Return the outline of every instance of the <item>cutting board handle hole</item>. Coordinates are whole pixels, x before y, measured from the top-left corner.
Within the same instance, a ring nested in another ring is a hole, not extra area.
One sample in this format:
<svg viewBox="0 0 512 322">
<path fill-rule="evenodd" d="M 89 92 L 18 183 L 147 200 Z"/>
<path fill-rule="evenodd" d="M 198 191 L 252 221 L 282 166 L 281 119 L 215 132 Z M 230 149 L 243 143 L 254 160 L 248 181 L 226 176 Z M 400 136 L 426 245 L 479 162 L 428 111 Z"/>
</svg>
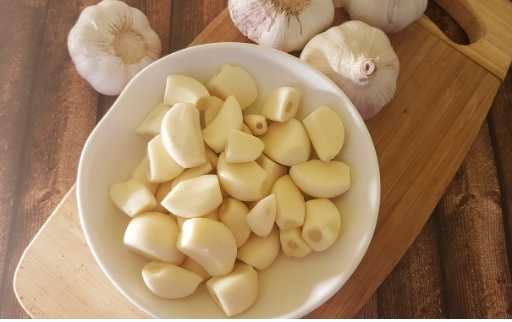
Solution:
<svg viewBox="0 0 512 322">
<path fill-rule="evenodd" d="M 483 36 L 484 32 L 478 20 L 472 12 L 466 0 L 437 0 L 433 1 L 429 1 L 426 14 L 432 21 L 449 39 L 458 44 L 463 45 L 468 45 L 477 41 Z"/>
</svg>

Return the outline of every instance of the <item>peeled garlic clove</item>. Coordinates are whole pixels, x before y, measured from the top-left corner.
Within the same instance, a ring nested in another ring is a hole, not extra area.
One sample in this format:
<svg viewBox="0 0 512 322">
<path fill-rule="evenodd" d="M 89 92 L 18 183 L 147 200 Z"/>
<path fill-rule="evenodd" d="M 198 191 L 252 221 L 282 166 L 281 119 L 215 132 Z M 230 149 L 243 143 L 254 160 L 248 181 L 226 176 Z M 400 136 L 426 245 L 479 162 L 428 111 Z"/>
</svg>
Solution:
<svg viewBox="0 0 512 322">
<path fill-rule="evenodd" d="M 244 116 L 244 121 L 247 125 L 250 130 L 254 135 L 259 136 L 265 134 L 268 128 L 267 124 L 266 119 L 264 116 L 255 114 L 249 114 Z"/>
<path fill-rule="evenodd" d="M 277 229 L 273 229 L 269 235 L 265 237 L 262 237 L 253 235 L 249 239 L 238 251 L 238 259 L 243 262 L 259 270 L 263 270 L 271 266 L 279 254 L 280 246 L 280 238 Z"/>
<path fill-rule="evenodd" d="M 218 215 L 218 210 L 216 209 L 212 211 L 205 215 L 200 216 L 201 218 L 205 218 L 217 221 L 219 220 Z M 181 229 L 185 221 L 191 219 L 177 216 L 176 218 L 178 225 L 179 228 Z"/>
<path fill-rule="evenodd" d="M 149 174 L 149 180 L 152 182 L 163 182 L 171 180 L 181 174 L 185 170 L 180 165 L 176 163 L 172 157 L 169 154 L 163 144 L 160 134 L 154 138 L 148 143 Z"/>
<path fill-rule="evenodd" d="M 337 84 L 350 99 L 364 119 L 369 119 L 378 113 L 394 97 L 399 71 L 399 62 L 388 38 L 385 33 L 360 21 L 348 21 L 314 37 L 306 46 L 301 54 L 301 59 L 323 73 Z M 360 1 L 364 4 L 369 1 Z"/>
<path fill-rule="evenodd" d="M 186 180 L 181 182 L 171 190 L 161 203 L 164 207 L 177 216 L 188 218 L 198 217 L 206 214 L 217 208 L 222 202 L 222 195 L 221 193 L 218 179 L 216 175 L 205 175 Z"/>
<path fill-rule="evenodd" d="M 208 291 L 213 299 L 221 308 L 227 316 L 231 316 L 242 313 L 255 303 L 258 295 L 258 273 L 251 267 L 242 263 L 238 263 L 233 271 L 227 275 L 211 278 L 206 284 Z"/>
<path fill-rule="evenodd" d="M 149 162 L 147 157 L 144 157 L 142 160 L 134 170 L 132 174 L 132 178 L 137 180 L 144 184 L 151 192 L 153 194 L 155 193 L 158 187 L 158 183 L 154 183 L 149 181 Z"/>
<path fill-rule="evenodd" d="M 205 149 L 202 136 L 199 117 L 199 111 L 191 103 L 179 103 L 174 105 L 164 117 L 161 129 L 161 135 L 163 143 L 167 151 L 177 164 L 184 168 L 190 168 L 206 163 Z"/>
<path fill-rule="evenodd" d="M 325 161 L 331 161 L 340 151 L 344 142 L 344 127 L 339 115 L 327 106 L 321 106 L 308 115 L 303 121 L 305 127 L 316 153 L 320 160 Z"/>
<path fill-rule="evenodd" d="M 204 218 L 193 218 L 185 221 L 178 237 L 177 248 L 183 253 L 198 263 L 212 276 L 224 275 L 229 273 L 233 268 L 236 259 L 237 251 L 236 241 L 232 233 L 227 226 L 220 222 Z"/>
<path fill-rule="evenodd" d="M 248 162 L 256 160 L 261 154 L 263 152 L 264 146 L 263 142 L 258 138 L 252 135 L 243 132 L 238 130 L 232 130 L 229 134 L 227 144 L 225 150 L 225 157 L 227 162 L 241 163 L 242 162 Z"/>
<path fill-rule="evenodd" d="M 243 201 L 255 201 L 260 199 L 267 193 L 266 177 L 266 173 L 256 162 L 236 163 L 230 163 L 226 161 L 224 153 L 222 153 L 219 158 L 217 166 L 217 172 L 222 188 L 231 196 L 236 199 Z"/>
<path fill-rule="evenodd" d="M 157 296 L 168 299 L 176 299 L 186 297 L 194 293 L 198 286 L 201 282 L 202 278 L 196 274 L 183 268 L 172 264 L 156 262 L 150 262 L 143 267 L 142 274 L 143 279 L 147 287 Z"/>
<path fill-rule="evenodd" d="M 324 162 L 319 160 L 311 160 L 297 165 L 290 168 L 290 175 L 296 185 L 305 193 L 316 198 L 333 198 L 342 194 L 350 188 L 351 183 L 350 168 L 345 164 L 339 161 Z"/>
<path fill-rule="evenodd" d="M 203 138 L 208 146 L 217 153 L 219 153 L 223 151 L 227 142 L 228 136 L 231 130 L 237 130 L 241 129 L 243 121 L 241 109 L 236 99 L 232 95 L 226 99 L 226 100 L 217 115 L 203 131 Z"/>
<path fill-rule="evenodd" d="M 237 247 L 242 246 L 246 242 L 250 235 L 251 231 L 247 223 L 246 218 L 249 211 L 248 207 L 242 202 L 238 200 L 231 198 L 226 198 L 221 206 L 218 211 L 219 220 L 223 223 L 230 229 L 234 236 L 236 241 Z"/>
<path fill-rule="evenodd" d="M 178 265 L 182 263 L 184 259 L 184 255 L 177 249 L 176 244 L 178 233 L 178 226 L 173 216 L 156 212 L 148 212 L 131 219 L 126 229 L 124 236 L 124 244 L 131 250 L 149 259 L 172 263 Z"/>
<path fill-rule="evenodd" d="M 266 134 L 262 138 L 265 146 L 264 153 L 273 160 L 283 165 L 291 166 L 300 163 L 307 161 L 311 152 L 311 144 L 304 127 L 301 122 L 291 118 L 289 121 L 282 123 L 274 123 L 270 125 Z"/>
<path fill-rule="evenodd" d="M 152 193 L 144 184 L 139 181 L 131 178 L 130 180 L 112 185 L 110 191 L 110 195 L 112 200 L 117 207 L 126 214 L 132 217 L 143 212 L 153 209 L 156 205 L 156 200 Z"/>
<path fill-rule="evenodd" d="M 403 29 L 413 22 L 422 17 L 427 7 L 428 0 L 393 1 L 391 0 L 386 0 L 375 2 L 372 0 L 345 0 L 344 6 L 349 15 L 352 20 L 359 20 L 369 24 L 382 30 L 387 33 L 392 33 L 397 32 Z"/>
<path fill-rule="evenodd" d="M 258 90 L 255 81 L 249 73 L 240 67 L 227 64 L 222 66 L 221 71 L 208 82 L 208 87 L 213 94 L 214 95 L 222 99 L 226 99 L 230 96 L 234 96 L 239 103 L 242 109 L 246 108 L 256 100 L 258 94 Z"/>
<path fill-rule="evenodd" d="M 208 162 L 199 166 L 192 168 L 187 169 L 184 171 L 174 179 L 170 185 L 171 189 L 175 187 L 180 183 L 186 180 L 198 177 L 210 173 L 213 169 L 210 163 Z"/>
<path fill-rule="evenodd" d="M 263 237 L 268 236 L 272 230 L 275 221 L 277 210 L 276 199 L 274 194 L 271 194 L 258 202 L 249 212 L 246 217 L 247 223 L 251 230 L 253 232 L 257 235 Z"/>
<path fill-rule="evenodd" d="M 216 153 L 209 148 L 207 146 L 205 150 L 206 152 L 206 157 L 208 161 L 211 165 L 213 169 L 216 169 L 217 167 L 218 157 Z"/>
<path fill-rule="evenodd" d="M 172 106 L 177 103 L 190 103 L 195 105 L 201 98 L 209 96 L 209 93 L 205 86 L 195 79 L 191 77 L 183 75 L 171 75 L 167 77 L 164 98 L 164 103 L 170 106 Z"/>
<path fill-rule="evenodd" d="M 302 236 L 304 240 L 309 246 L 312 249 L 317 252 L 325 250 L 331 246 L 337 240 L 340 230 L 341 218 L 337 208 L 329 199 L 313 199 L 306 202 L 306 216 L 304 225 L 302 231 Z"/>
<path fill-rule="evenodd" d="M 146 117 L 136 130 L 138 134 L 148 137 L 154 137 L 160 133 L 161 125 L 164 115 L 169 111 L 170 107 L 164 103 L 160 103 L 150 111 Z"/>
<path fill-rule="evenodd" d="M 264 169 L 267 175 L 265 186 L 265 191 L 269 191 L 274 184 L 277 179 L 287 174 L 288 172 L 288 168 L 275 162 L 269 158 L 263 153 L 256 162 Z"/>
<path fill-rule="evenodd" d="M 305 204 L 304 197 L 292 180 L 289 175 L 278 178 L 272 189 L 272 193 L 275 194 L 277 208 L 276 221 L 277 224 L 280 229 L 285 230 L 296 228 L 303 225 L 305 216 Z"/>
<path fill-rule="evenodd" d="M 304 241 L 301 236 L 300 229 L 298 228 L 287 230 L 280 230 L 280 237 L 281 247 L 285 255 L 290 257 L 303 258 L 311 252 L 311 249 Z"/>
<path fill-rule="evenodd" d="M 168 181 L 159 185 L 157 190 L 155 196 L 157 202 L 157 206 L 154 209 L 154 211 L 166 213 L 168 213 L 168 210 L 164 208 L 161 204 L 166 195 L 170 192 L 171 188 L 172 181 Z"/>
<path fill-rule="evenodd" d="M 204 128 L 213 120 L 220 110 L 224 102 L 220 99 L 214 96 L 209 96 L 203 98 L 198 101 L 197 106 L 198 110 L 202 112 L 201 119 L 201 127 Z"/>
<path fill-rule="evenodd" d="M 265 103 L 262 110 L 262 114 L 267 118 L 274 121 L 283 122 L 287 121 L 294 117 L 297 113 L 300 102 L 301 96 L 300 92 L 296 89 L 292 87 L 281 87 L 271 93 L 271 94 Z"/>
<path fill-rule="evenodd" d="M 82 11 L 76 23 L 72 28 L 67 39 L 68 50 L 78 72 L 98 92 L 105 95 L 118 95 L 131 78 L 142 69 L 160 56 L 161 48 L 160 39 L 151 27 L 145 15 L 139 10 L 129 6 L 122 1 L 108 0 L 86 8 Z"/>
<path fill-rule="evenodd" d="M 229 0 L 228 4 L 230 15 L 235 25 L 243 34 L 253 41 L 261 45 L 275 48 L 288 52 L 302 49 L 309 39 L 332 24 L 334 17 L 334 7 L 332 1 L 328 0 L 310 0 L 288 1 L 284 0 L 272 1 L 248 0 Z"/>
<path fill-rule="evenodd" d="M 210 278 L 210 276 L 206 270 L 198 263 L 191 259 L 192 258 L 187 257 L 182 265 L 183 268 L 197 275 L 201 278 L 201 281 L 203 281 L 209 278 Z"/>
</svg>

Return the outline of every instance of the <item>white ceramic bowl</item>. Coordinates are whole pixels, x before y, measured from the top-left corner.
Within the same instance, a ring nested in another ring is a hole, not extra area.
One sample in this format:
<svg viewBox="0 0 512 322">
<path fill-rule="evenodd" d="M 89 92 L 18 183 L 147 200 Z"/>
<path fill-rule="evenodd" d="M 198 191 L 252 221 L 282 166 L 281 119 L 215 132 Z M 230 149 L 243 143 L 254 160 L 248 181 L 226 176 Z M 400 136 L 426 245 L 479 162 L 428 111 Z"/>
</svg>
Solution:
<svg viewBox="0 0 512 322">
<path fill-rule="evenodd" d="M 123 234 L 129 218 L 114 207 L 109 198 L 109 187 L 114 183 L 128 179 L 133 169 L 143 156 L 146 149 L 146 141 L 135 133 L 135 129 L 151 108 L 162 100 L 166 76 L 176 73 L 190 75 L 204 82 L 217 72 L 222 64 L 227 63 L 239 65 L 250 72 L 256 80 L 260 91 L 259 97 L 266 97 L 270 90 L 279 86 L 290 85 L 297 87 L 303 95 L 301 117 L 322 104 L 326 104 L 338 112 L 344 123 L 346 131 L 345 145 L 339 158 L 349 164 L 352 170 L 352 188 L 336 201 L 342 216 L 341 236 L 334 245 L 326 251 L 312 254 L 301 260 L 288 258 L 281 254 L 271 267 L 260 274 L 260 293 L 256 304 L 240 316 L 247 317 L 298 317 L 306 315 L 326 301 L 340 289 L 357 267 L 366 251 L 373 234 L 377 220 L 380 198 L 380 181 L 378 163 L 372 140 L 364 123 L 349 99 L 329 79 L 291 55 L 254 45 L 237 43 L 218 43 L 187 48 L 169 55 L 153 63 L 137 75 L 128 85 L 89 137 L 82 153 L 78 172 L 77 195 L 80 218 L 86 239 L 99 265 L 115 286 L 133 303 L 152 316 L 169 318 L 188 317 L 224 317 L 223 313 L 210 298 L 203 285 L 193 296 L 180 300 L 166 300 L 158 298 L 147 290 L 141 277 L 141 269 L 147 260 L 128 251 L 122 244 Z"/>
</svg>

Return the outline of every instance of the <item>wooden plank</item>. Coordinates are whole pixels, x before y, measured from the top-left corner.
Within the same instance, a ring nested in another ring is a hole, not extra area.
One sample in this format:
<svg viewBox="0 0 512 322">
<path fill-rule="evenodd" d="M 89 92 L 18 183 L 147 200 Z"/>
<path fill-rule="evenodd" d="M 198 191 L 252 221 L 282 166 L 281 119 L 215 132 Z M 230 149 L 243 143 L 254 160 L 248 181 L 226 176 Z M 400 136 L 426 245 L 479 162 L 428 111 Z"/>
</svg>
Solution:
<svg viewBox="0 0 512 322">
<path fill-rule="evenodd" d="M 203 35 L 203 29 L 226 8 L 226 0 L 214 0 L 210 1 L 190 0 L 188 1 L 175 1 L 173 7 L 173 11 L 180 14 L 175 14 L 172 21 L 172 50 L 182 49 L 191 43 L 198 34 Z M 219 34 L 220 37 L 226 37 L 222 34 Z"/>
<path fill-rule="evenodd" d="M 38 50 L 46 16 L 47 0 L 38 1 L 0 1 L 0 28 L 2 32 L 0 36 L 0 86 L 0 159 L 0 190 L 0 293 L 3 285 L 8 283 L 12 276 L 5 272 L 10 258 L 8 243 L 14 225 L 17 194 L 17 180 L 21 173 L 20 165 L 22 158 L 25 135 L 24 135 L 30 113 L 30 96 L 35 75 L 38 68 Z M 0 300 L 0 316 L 3 316 L 2 304 Z M 16 17 L 16 19 L 9 19 L 5 17 Z"/>
<path fill-rule="evenodd" d="M 49 3 L 40 49 L 34 49 L 39 56 L 37 70 L 31 92 L 29 119 L 24 142 L 24 159 L 20 161 L 18 197 L 15 206 L 14 221 L 10 229 L 8 263 L 5 269 L 6 276 L 12 276 L 21 253 L 29 241 L 74 182 L 79 154 L 89 132 L 95 124 L 96 96 L 90 87 L 78 76 L 68 55 L 66 43 L 67 33 L 76 20 L 79 9 L 76 1 L 64 1 L 54 0 Z M 12 290 L 11 277 L 4 279 L 0 298 L 5 299 L 0 314 L 14 317 L 26 315 L 15 300 Z"/>
<path fill-rule="evenodd" d="M 508 75 L 499 91 L 489 115 L 489 126 L 493 143 L 498 172 L 502 195 L 502 202 L 505 219 L 509 261 L 510 266 L 512 258 L 512 126 L 512 71 Z"/>
<path fill-rule="evenodd" d="M 171 24 L 171 18 L 174 11 L 172 9 L 172 3 L 175 1 L 169 0 L 146 0 L 145 10 L 144 10 L 152 27 L 159 36 L 162 44 L 162 56 L 166 55 L 170 53 L 171 37 L 172 33 Z"/>
<path fill-rule="evenodd" d="M 449 317 L 498 318 L 510 317 L 510 303 L 512 303 L 512 285 L 506 248 L 501 203 L 501 196 L 487 124 L 484 124 L 469 154 L 441 202 L 438 209 L 441 237 L 442 260 L 444 269 L 447 309 Z"/>
<path fill-rule="evenodd" d="M 391 319 L 400 318 L 444 318 L 442 274 L 439 257 L 438 232 L 437 221 L 435 217 L 431 217 L 415 241 L 408 250 L 394 270 L 380 287 L 378 291 L 379 309 L 379 317 Z"/>
<path fill-rule="evenodd" d="M 374 294 L 368 301 L 360 310 L 354 318 L 361 319 L 374 319 L 379 317 L 379 313 L 378 308 L 379 304 L 377 294 Z"/>
</svg>

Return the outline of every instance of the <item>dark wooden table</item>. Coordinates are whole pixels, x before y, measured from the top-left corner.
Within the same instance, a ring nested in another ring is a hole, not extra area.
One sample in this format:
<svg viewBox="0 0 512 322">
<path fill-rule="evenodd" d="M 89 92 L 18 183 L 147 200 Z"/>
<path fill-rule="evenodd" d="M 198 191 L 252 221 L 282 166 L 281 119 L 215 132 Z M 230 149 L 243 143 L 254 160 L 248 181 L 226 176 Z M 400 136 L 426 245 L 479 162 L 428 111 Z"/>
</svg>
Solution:
<svg viewBox="0 0 512 322">
<path fill-rule="evenodd" d="M 78 160 L 83 144 L 91 130 L 113 102 L 115 98 L 98 95 L 76 73 L 67 52 L 66 38 L 80 11 L 98 0 L 0 0 L 0 124 L 0 317 L 27 317 L 14 296 L 12 289 L 13 272 L 24 248 L 74 182 Z M 512 249 L 512 73 L 509 73 L 475 142 L 465 161 L 422 232 L 395 269 L 360 313 L 359 317 L 510 317 L 512 313 L 512 290 L 510 258 Z M 148 14 L 163 43 L 163 52 L 168 53 L 186 46 L 226 5 L 225 0 L 126 0 L 128 4 L 139 8 Z M 465 42 L 465 35 L 441 9 L 431 3 L 427 13 L 454 41 Z"/>
</svg>

